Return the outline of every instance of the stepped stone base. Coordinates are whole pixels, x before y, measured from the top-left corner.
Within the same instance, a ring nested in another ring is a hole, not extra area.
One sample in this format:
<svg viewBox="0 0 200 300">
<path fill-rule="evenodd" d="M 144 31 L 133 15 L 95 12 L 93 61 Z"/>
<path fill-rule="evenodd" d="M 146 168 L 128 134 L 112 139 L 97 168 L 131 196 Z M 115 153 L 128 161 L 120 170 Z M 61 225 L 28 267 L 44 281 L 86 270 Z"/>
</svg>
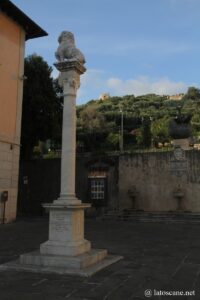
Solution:
<svg viewBox="0 0 200 300">
<path fill-rule="evenodd" d="M 95 249 L 81 255 L 75 256 L 53 255 L 46 255 L 48 254 L 43 255 L 38 251 L 26 254 L 21 255 L 20 258 L 20 263 L 24 265 L 34 265 L 41 266 L 60 267 L 76 269 L 79 269 L 87 267 L 105 258 L 107 254 L 107 250 L 103 250 Z"/>
<path fill-rule="evenodd" d="M 104 268 L 124 258 L 121 256 L 107 255 L 107 250 L 97 249 L 93 249 L 88 252 L 81 255 L 75 256 L 48 255 L 44 255 L 37 251 L 21 255 L 19 260 L 14 261 L 10 262 L 0 265 L 0 271 L 7 270 L 27 271 L 31 272 L 48 273 L 66 274 L 73 275 L 83 276 L 88 277 L 99 271 Z"/>
<path fill-rule="evenodd" d="M 62 274 L 75 274 L 81 276 L 89 276 L 117 261 L 124 257 L 118 256 L 114 256 L 108 255 L 107 250 L 97 249 L 91 249 L 91 243 L 84 238 L 84 209 L 91 206 L 88 204 L 76 204 L 76 205 L 65 203 L 61 205 L 56 202 L 52 204 L 46 204 L 43 206 L 50 211 L 49 234 L 49 239 L 44 243 L 40 245 L 40 250 L 33 252 L 21 255 L 19 260 L 1 265 L 0 270 L 10 269 L 37 272 L 46 272 Z"/>
<path fill-rule="evenodd" d="M 90 251 L 91 247 L 91 243 L 88 241 L 84 239 L 80 240 L 82 241 L 70 242 L 65 242 L 51 241 L 49 240 L 44 243 L 40 245 L 40 250 L 41 254 L 47 254 L 57 255 L 74 256 L 79 255 L 86 252 Z"/>
</svg>

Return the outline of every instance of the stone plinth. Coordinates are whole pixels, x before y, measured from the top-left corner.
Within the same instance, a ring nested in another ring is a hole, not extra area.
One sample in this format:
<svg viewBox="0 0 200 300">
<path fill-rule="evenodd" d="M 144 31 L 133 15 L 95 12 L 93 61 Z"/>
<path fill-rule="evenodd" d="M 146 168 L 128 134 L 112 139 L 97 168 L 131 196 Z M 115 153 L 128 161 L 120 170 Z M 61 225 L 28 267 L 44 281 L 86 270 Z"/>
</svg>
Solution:
<svg viewBox="0 0 200 300">
<path fill-rule="evenodd" d="M 84 209 L 91 206 L 86 204 L 76 205 L 57 205 L 53 204 L 44 206 L 50 211 L 49 230 L 49 240 L 40 246 L 40 250 L 41 254 L 65 255 L 74 256 L 90 251 L 91 247 L 90 242 L 84 239 Z"/>
<path fill-rule="evenodd" d="M 43 255 L 38 251 L 21 255 L 20 258 L 20 263 L 26 265 L 34 265 L 39 266 L 54 267 L 67 268 L 77 270 L 83 269 L 88 267 L 94 264 L 103 259 L 107 256 L 107 250 L 98 249 L 94 249 L 90 251 L 77 256 L 73 256 L 73 257 L 65 255 Z"/>
<path fill-rule="evenodd" d="M 41 255 L 41 253 L 37 251 L 22 255 L 20 259 L 13 261 L 0 265 L 0 271 L 12 270 L 42 273 L 54 273 L 64 275 L 64 274 L 81 276 L 88 277 L 116 262 L 123 258 L 122 256 L 111 255 L 107 255 L 106 250 L 95 249 L 76 257 L 61 256 L 49 255 Z"/>
</svg>

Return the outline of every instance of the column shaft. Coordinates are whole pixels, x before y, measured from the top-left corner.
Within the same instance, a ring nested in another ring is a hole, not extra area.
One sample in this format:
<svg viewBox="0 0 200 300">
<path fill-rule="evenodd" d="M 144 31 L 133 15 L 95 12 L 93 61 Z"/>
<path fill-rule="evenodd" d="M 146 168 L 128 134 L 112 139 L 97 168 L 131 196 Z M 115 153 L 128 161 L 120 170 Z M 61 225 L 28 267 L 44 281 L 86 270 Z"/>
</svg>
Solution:
<svg viewBox="0 0 200 300">
<path fill-rule="evenodd" d="M 62 141 L 62 145 L 61 168 L 61 195 L 60 193 L 61 198 L 71 198 L 75 197 L 75 165 L 76 143 L 76 108 L 75 106 L 76 96 L 73 92 L 68 83 L 64 81 L 64 97 L 63 118 Z M 71 94 L 70 92 L 71 89 Z"/>
</svg>

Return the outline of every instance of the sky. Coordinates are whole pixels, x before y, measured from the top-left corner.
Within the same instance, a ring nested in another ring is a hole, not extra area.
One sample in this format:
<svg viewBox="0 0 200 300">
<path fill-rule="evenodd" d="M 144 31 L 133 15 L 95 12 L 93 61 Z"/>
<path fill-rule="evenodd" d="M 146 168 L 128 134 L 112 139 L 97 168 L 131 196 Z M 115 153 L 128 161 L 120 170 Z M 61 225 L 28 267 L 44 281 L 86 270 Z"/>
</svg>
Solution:
<svg viewBox="0 0 200 300">
<path fill-rule="evenodd" d="M 200 0 L 195 0 L 65 0 L 11 0 L 17 6 L 47 32 L 49 36 L 26 41 L 26 55 L 36 53 L 44 58 L 52 67 L 56 60 L 54 54 L 58 46 L 57 39 L 61 31 L 66 30 L 74 33 L 77 46 L 85 56 L 87 72 L 81 76 L 81 86 L 78 92 L 77 103 L 81 104 L 93 99 L 98 99 L 101 93 L 108 93 L 112 96 L 121 96 L 130 94 L 143 95 L 148 93 L 165 94 L 173 94 L 185 92 L 189 86 L 200 87 L 199 77 L 200 73 Z M 59 75 L 54 67 L 52 77 Z"/>
</svg>

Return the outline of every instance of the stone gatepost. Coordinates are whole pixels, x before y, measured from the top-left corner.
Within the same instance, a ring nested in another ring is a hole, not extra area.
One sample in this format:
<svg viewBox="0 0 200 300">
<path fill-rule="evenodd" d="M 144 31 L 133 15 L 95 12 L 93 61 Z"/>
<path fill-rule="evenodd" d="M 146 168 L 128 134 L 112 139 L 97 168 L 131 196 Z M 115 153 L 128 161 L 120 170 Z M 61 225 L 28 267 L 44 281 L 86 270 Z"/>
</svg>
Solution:
<svg viewBox="0 0 200 300">
<path fill-rule="evenodd" d="M 91 243 L 84 239 L 84 209 L 90 207 L 90 204 L 84 204 L 76 198 L 75 191 L 75 171 L 76 149 L 76 98 L 77 90 L 80 85 L 80 75 L 87 71 L 84 66 L 85 60 L 84 56 L 75 46 L 74 37 L 71 32 L 63 31 L 58 40 L 60 44 L 56 53 L 56 57 L 58 61 L 55 65 L 60 72 L 59 79 L 59 84 L 63 87 L 64 95 L 63 121 L 62 140 L 61 177 L 61 190 L 60 197 L 52 203 L 45 204 L 44 207 L 50 212 L 49 229 L 49 240 L 40 245 L 40 250 L 33 252 L 21 255 L 19 260 L 1 265 L 0 269 L 16 269 L 43 272 L 52 272 L 62 274 L 76 274 L 84 276 L 88 276 L 121 259 L 121 256 L 113 256 L 107 254 L 107 250 L 97 249 L 91 249 Z"/>
</svg>

